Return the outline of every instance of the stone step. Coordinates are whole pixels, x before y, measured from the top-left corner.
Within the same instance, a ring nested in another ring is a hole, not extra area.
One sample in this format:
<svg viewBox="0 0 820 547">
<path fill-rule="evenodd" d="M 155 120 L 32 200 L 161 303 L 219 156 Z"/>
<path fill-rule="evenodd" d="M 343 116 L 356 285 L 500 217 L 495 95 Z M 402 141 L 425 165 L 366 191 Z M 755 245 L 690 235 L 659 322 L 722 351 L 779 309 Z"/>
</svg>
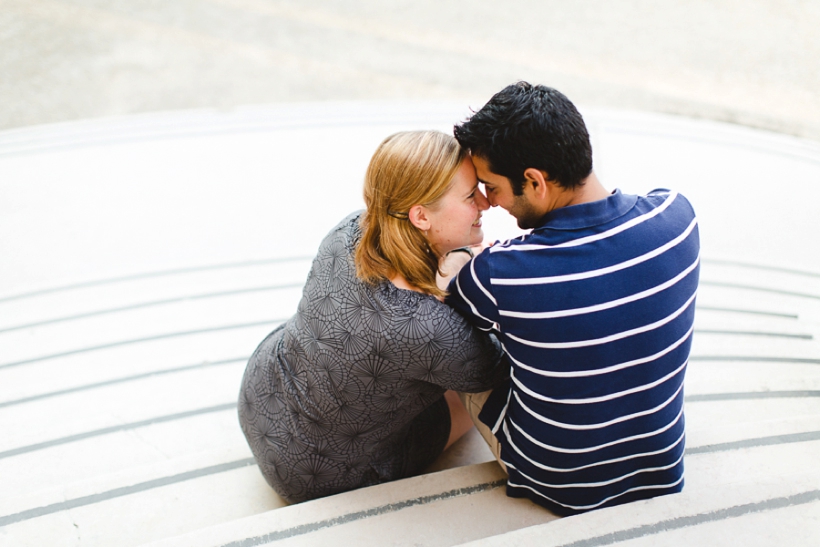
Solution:
<svg viewBox="0 0 820 547">
<path fill-rule="evenodd" d="M 488 547 L 498 545 L 509 547 L 577 547 L 615 544 L 628 547 L 664 545 L 789 545 L 800 546 L 817 545 L 820 534 L 820 470 L 807 471 L 820 451 L 820 442 L 814 441 L 795 445 L 741 450 L 707 457 L 700 455 L 687 458 L 687 485 L 682 493 L 604 509 L 465 543 L 463 547 Z M 795 471 L 804 464 L 803 472 Z"/>
<path fill-rule="evenodd" d="M 453 545 L 551 521 L 557 517 L 529 501 L 506 498 L 504 487 L 506 476 L 495 461 L 442 471 L 362 489 L 278 509 L 187 534 L 147 544 L 153 547 L 222 547 L 274 543 L 278 545 Z"/>
<path fill-rule="evenodd" d="M 709 544 L 704 538 L 711 533 L 728 540 L 741 532 L 748 535 L 746 517 L 753 516 L 755 531 L 779 518 L 802 523 L 783 536 L 798 539 L 820 532 L 820 470 L 811 469 L 820 447 L 820 436 L 813 440 L 734 449 L 703 450 L 696 447 L 687 458 L 686 486 L 683 493 L 605 509 L 561 519 L 528 500 L 507 498 L 504 490 L 505 475 L 495 462 L 466 466 L 376 486 L 282 508 L 148 544 L 152 547 L 203 547 L 349 545 L 436 546 L 544 545 L 559 546 L 605 545 L 617 541 L 631 541 L 637 545 L 684 544 L 677 536 L 681 534 L 702 538 L 699 544 Z"/>
</svg>

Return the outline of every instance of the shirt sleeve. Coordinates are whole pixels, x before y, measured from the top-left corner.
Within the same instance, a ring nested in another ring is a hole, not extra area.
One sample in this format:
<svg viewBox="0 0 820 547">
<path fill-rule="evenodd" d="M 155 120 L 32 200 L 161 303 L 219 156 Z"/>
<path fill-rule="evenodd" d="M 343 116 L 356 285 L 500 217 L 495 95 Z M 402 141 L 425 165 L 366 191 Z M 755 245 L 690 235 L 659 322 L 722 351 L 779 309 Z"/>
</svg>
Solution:
<svg viewBox="0 0 820 547">
<path fill-rule="evenodd" d="M 470 322 L 481 330 L 498 332 L 498 307 L 497 302 L 491 291 L 489 262 L 490 254 L 489 247 L 465 265 L 453 279 L 448 288 L 449 294 L 444 302 L 456 310 Z"/>
</svg>

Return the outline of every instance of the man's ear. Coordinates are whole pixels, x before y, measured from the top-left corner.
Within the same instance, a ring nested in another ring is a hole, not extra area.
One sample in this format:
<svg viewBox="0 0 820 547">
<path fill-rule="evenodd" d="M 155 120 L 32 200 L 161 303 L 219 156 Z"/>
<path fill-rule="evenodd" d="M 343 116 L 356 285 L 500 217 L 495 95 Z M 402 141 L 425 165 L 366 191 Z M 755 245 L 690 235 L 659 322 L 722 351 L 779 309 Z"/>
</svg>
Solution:
<svg viewBox="0 0 820 547">
<path fill-rule="evenodd" d="M 413 205 L 408 212 L 408 219 L 416 228 L 424 232 L 430 229 L 431 223 L 428 217 L 426 208 L 422 205 Z"/>
<path fill-rule="evenodd" d="M 534 193 L 534 197 L 539 200 L 543 200 L 547 195 L 549 191 L 548 185 L 550 181 L 548 173 L 544 171 L 533 168 L 527 168 L 524 172 L 525 181 L 524 182 L 524 186 L 530 188 Z"/>
</svg>

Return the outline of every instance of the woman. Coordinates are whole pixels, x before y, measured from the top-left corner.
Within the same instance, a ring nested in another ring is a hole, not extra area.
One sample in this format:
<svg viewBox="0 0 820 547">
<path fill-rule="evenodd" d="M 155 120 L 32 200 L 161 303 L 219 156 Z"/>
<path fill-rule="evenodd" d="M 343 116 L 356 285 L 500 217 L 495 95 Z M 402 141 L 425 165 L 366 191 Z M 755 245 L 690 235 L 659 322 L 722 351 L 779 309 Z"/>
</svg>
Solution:
<svg viewBox="0 0 820 547">
<path fill-rule="evenodd" d="M 471 161 L 453 138 L 435 131 L 398 133 L 386 139 L 376 151 L 367 170 L 364 192 L 366 211 L 348 216 L 326 236 L 313 263 L 296 315 L 269 335 L 251 357 L 241 386 L 239 420 L 264 477 L 282 498 L 293 503 L 418 474 L 473 424 L 450 390 L 473 392 L 486 391 L 507 375 L 496 340 L 477 331 L 441 301 L 445 293 L 435 281 L 442 260 L 450 251 L 482 242 L 481 213 L 490 206 L 479 190 Z"/>
</svg>

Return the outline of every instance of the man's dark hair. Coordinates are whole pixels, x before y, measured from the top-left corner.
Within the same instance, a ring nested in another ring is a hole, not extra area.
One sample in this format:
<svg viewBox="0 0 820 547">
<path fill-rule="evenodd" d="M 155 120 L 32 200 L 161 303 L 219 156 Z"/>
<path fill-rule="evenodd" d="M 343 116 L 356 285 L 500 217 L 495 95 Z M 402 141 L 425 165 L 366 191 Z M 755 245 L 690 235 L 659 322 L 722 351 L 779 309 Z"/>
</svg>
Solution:
<svg viewBox="0 0 820 547">
<path fill-rule="evenodd" d="M 488 103 L 463 123 L 454 127 L 454 135 L 461 145 L 487 161 L 492 172 L 510 179 L 514 195 L 523 195 L 524 171 L 530 168 L 546 171 L 550 179 L 567 188 L 576 188 L 592 172 L 592 151 L 588 133 L 581 115 L 569 99 L 557 90 L 541 85 L 534 86 L 523 81 L 506 87 L 491 98 Z"/>
</svg>

